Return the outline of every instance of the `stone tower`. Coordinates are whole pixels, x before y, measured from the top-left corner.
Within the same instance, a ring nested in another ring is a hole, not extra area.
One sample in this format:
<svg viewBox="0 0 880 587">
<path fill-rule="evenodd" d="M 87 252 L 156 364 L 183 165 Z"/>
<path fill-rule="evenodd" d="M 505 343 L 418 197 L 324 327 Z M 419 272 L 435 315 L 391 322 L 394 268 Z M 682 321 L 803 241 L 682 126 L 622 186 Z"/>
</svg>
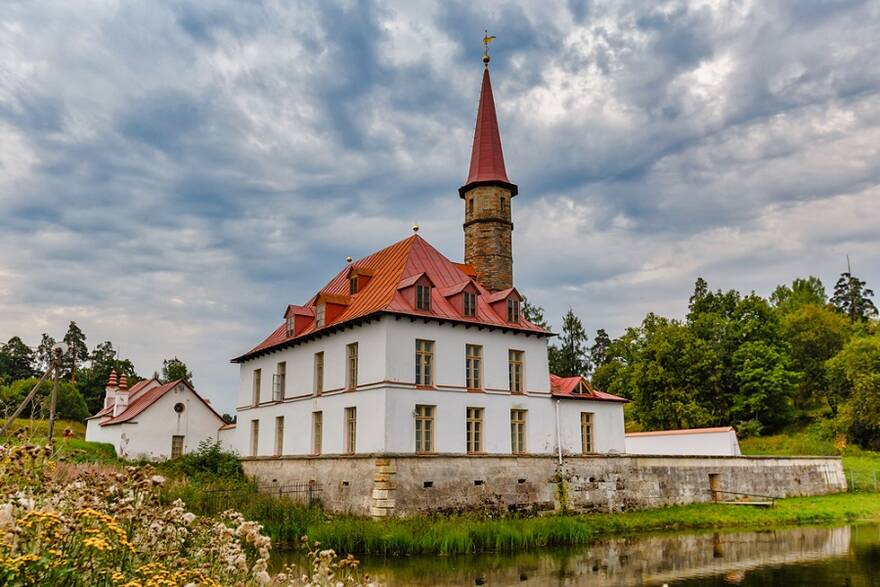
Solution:
<svg viewBox="0 0 880 587">
<path fill-rule="evenodd" d="M 486 53 L 483 58 L 484 69 L 468 179 L 458 191 L 465 204 L 465 254 L 464 261 L 475 268 L 478 281 L 491 291 L 499 291 L 513 287 L 513 277 L 511 200 L 518 192 L 517 186 L 509 181 L 506 172 L 488 67 L 489 57 Z"/>
</svg>

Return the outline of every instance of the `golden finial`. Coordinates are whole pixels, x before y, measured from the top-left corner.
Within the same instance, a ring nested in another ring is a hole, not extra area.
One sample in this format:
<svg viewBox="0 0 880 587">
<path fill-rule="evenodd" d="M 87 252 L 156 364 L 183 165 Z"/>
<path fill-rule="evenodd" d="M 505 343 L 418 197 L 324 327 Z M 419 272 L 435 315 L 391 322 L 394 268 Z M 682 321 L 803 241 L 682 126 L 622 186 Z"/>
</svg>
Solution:
<svg viewBox="0 0 880 587">
<path fill-rule="evenodd" d="M 412 225 L 412 231 L 417 234 L 420 228 L 418 224 L 417 223 Z"/>
<path fill-rule="evenodd" d="M 347 263 L 351 264 L 353 260 L 351 256 L 347 256 L 346 259 Z"/>
<path fill-rule="evenodd" d="M 490 58 L 488 50 L 489 43 L 490 43 L 497 38 L 493 35 L 491 36 L 489 35 L 487 29 L 484 32 L 483 45 L 484 43 L 484 53 L 482 59 L 485 67 L 487 68 L 490 61 Z"/>
</svg>

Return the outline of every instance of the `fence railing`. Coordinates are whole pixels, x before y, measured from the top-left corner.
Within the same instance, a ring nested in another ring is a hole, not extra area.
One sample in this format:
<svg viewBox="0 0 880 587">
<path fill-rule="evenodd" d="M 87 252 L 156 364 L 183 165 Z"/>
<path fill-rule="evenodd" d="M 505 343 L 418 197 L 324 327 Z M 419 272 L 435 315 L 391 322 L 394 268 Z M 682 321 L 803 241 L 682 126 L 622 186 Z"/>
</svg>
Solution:
<svg viewBox="0 0 880 587">
<path fill-rule="evenodd" d="M 252 485 L 240 488 L 226 489 L 210 489 L 199 492 L 197 499 L 202 507 L 214 510 L 234 509 L 239 504 L 250 499 L 256 494 L 265 494 L 287 499 L 310 506 L 316 505 L 319 500 L 319 496 L 323 489 L 320 482 L 311 480 L 284 484 L 274 483 L 270 484 Z"/>
<path fill-rule="evenodd" d="M 849 491 L 855 491 L 876 492 L 880 491 L 880 474 L 875 470 L 873 471 L 850 471 L 846 473 L 847 486 Z"/>
</svg>

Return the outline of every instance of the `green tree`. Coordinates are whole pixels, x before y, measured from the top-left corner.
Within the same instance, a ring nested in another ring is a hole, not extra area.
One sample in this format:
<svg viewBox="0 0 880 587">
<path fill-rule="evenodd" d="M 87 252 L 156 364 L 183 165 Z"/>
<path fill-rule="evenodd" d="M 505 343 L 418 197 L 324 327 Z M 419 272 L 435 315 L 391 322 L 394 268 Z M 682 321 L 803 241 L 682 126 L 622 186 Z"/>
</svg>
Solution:
<svg viewBox="0 0 880 587">
<path fill-rule="evenodd" d="M 790 286 L 782 285 L 777 286 L 770 298 L 771 304 L 784 314 L 789 314 L 806 305 L 824 306 L 827 302 L 827 296 L 824 285 L 818 277 L 811 276 L 807 278 L 796 278 Z"/>
<path fill-rule="evenodd" d="M 588 341 L 587 335 L 579 318 L 574 313 L 570 308 L 563 318 L 563 324 L 559 346 L 550 352 L 549 356 L 551 372 L 562 377 L 579 376 L 588 375 L 590 368 L 589 358 L 586 345 Z"/>
<path fill-rule="evenodd" d="M 873 291 L 865 287 L 867 283 L 848 272 L 842 273 L 835 286 L 834 294 L 831 300 L 832 304 L 842 313 L 849 317 L 852 322 L 865 321 L 879 313 L 871 298 L 875 295 Z"/>
<path fill-rule="evenodd" d="M 526 299 L 524 297 L 523 306 L 523 317 L 528 321 L 546 330 L 550 330 L 550 327 L 545 318 L 545 313 L 543 307 L 531 303 Z"/>
<path fill-rule="evenodd" d="M 593 346 L 590 349 L 590 358 L 594 369 L 599 368 L 607 362 L 607 356 L 611 341 L 610 337 L 604 329 L 598 329 L 595 337 Z"/>
<path fill-rule="evenodd" d="M 745 343 L 739 347 L 732 357 L 736 373 L 736 382 L 738 389 L 731 414 L 734 420 L 740 422 L 759 422 L 763 430 L 775 431 L 791 421 L 793 415 L 792 398 L 799 375 L 790 368 L 790 358 L 783 348 L 760 340 Z"/>
<path fill-rule="evenodd" d="M 721 363 L 712 345 L 696 336 L 686 324 L 649 314 L 643 323 L 636 353 L 623 375 L 635 401 L 634 413 L 639 421 L 648 429 L 688 428 L 710 425 L 719 421 L 719 415 L 713 413 L 712 399 L 718 386 L 721 370 Z"/>
<path fill-rule="evenodd" d="M 50 366 L 52 355 L 52 349 L 56 343 L 55 339 L 46 333 L 42 333 L 41 342 L 37 348 L 35 356 L 36 363 L 36 367 L 39 372 L 45 372 Z"/>
<path fill-rule="evenodd" d="M 192 374 L 188 369 L 187 365 L 176 356 L 171 359 L 167 359 L 163 361 L 162 375 L 160 379 L 164 384 L 172 381 L 183 380 L 192 385 Z"/>
<path fill-rule="evenodd" d="M 86 345 L 86 337 L 75 321 L 70 321 L 67 332 L 63 338 L 63 342 L 68 346 L 67 350 L 62 358 L 62 368 L 66 378 L 72 382 L 76 382 L 76 371 L 88 360 L 89 356 L 88 349 Z"/>
<path fill-rule="evenodd" d="M 34 352 L 17 336 L 12 336 L 7 343 L 0 347 L 0 380 L 11 381 L 28 378 L 32 376 L 36 373 L 34 366 Z"/>
<path fill-rule="evenodd" d="M 85 420 L 89 415 L 84 399 L 75 385 L 63 380 L 59 385 L 59 392 L 56 407 L 57 418 L 79 421 Z M 5 413 L 12 411 L 19 405 L 38 382 L 36 376 L 26 379 L 18 380 L 5 387 L 0 388 L 0 409 Z M 49 404 L 53 383 L 50 379 L 42 384 L 33 402 L 25 408 L 22 417 L 28 418 L 32 417 L 43 419 L 48 418 L 49 412 Z"/>
<path fill-rule="evenodd" d="M 839 401 L 835 398 L 830 397 L 826 370 L 826 362 L 837 354 L 843 348 L 850 336 L 851 331 L 849 321 L 842 315 L 825 307 L 812 304 L 805 304 L 798 309 L 786 314 L 782 321 L 783 335 L 789 345 L 793 368 L 802 374 L 794 398 L 794 404 L 800 411 L 807 411 L 819 407 L 820 402 L 826 402 L 834 412 Z"/>
<path fill-rule="evenodd" d="M 852 338 L 837 355 L 827 362 L 829 387 L 835 398 L 842 399 L 838 424 L 846 433 L 850 440 L 866 448 L 880 449 L 880 333 L 871 336 Z"/>
</svg>

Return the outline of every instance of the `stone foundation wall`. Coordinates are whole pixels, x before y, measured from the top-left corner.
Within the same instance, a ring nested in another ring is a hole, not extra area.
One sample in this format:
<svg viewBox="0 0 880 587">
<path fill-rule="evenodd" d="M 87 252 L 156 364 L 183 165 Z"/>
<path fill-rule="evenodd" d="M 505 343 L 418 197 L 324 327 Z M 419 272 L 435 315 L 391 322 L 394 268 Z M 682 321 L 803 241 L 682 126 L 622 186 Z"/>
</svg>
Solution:
<svg viewBox="0 0 880 587">
<path fill-rule="evenodd" d="M 378 517 L 435 512 L 482 511 L 619 511 L 712 501 L 711 488 L 724 492 L 779 497 L 815 495 L 845 491 L 847 487 L 841 461 L 831 457 L 665 457 L 612 455 L 567 457 L 561 467 L 550 455 L 448 456 L 368 455 L 307 457 L 249 458 L 241 460 L 247 474 L 258 478 L 261 484 L 287 484 L 315 481 L 320 485 L 319 497 L 325 509 Z M 737 499 L 735 495 L 718 493 L 719 499 Z"/>
</svg>

